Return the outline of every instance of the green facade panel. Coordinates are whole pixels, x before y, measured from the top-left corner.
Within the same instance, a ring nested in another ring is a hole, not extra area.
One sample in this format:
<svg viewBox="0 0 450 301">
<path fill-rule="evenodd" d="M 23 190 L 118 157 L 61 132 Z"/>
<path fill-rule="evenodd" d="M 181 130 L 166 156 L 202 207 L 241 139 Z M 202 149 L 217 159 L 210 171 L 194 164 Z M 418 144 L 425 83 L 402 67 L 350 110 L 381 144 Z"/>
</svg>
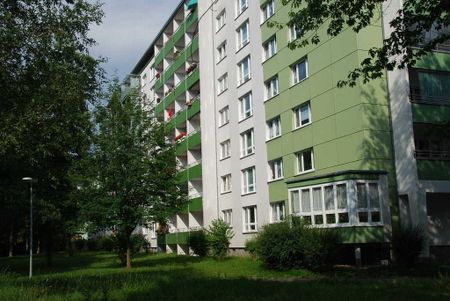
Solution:
<svg viewBox="0 0 450 301">
<path fill-rule="evenodd" d="M 383 227 L 345 227 L 336 229 L 341 233 L 344 243 L 382 243 L 387 241 L 386 236 Z"/>
<path fill-rule="evenodd" d="M 202 197 L 198 197 L 198 198 L 191 199 L 182 211 L 182 213 L 186 214 L 189 212 L 193 212 L 191 213 L 198 212 L 202 212 L 203 210 L 203 206 Z"/>
<path fill-rule="evenodd" d="M 190 179 L 196 179 L 201 178 L 202 174 L 202 165 L 200 164 L 198 164 L 183 170 L 177 174 L 177 181 L 178 183 L 182 183 L 186 182 Z"/>
</svg>

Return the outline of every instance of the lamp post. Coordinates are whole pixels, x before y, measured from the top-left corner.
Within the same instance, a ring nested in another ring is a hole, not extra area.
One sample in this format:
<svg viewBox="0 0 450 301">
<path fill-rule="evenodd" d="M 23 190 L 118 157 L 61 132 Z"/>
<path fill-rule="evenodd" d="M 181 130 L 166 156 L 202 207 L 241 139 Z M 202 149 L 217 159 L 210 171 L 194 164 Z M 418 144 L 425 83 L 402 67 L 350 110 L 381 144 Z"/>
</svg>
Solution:
<svg viewBox="0 0 450 301">
<path fill-rule="evenodd" d="M 33 223 L 33 198 L 32 200 L 33 192 L 33 183 L 34 179 L 30 177 L 23 177 L 22 180 L 30 183 L 30 243 L 29 247 L 30 253 L 29 251 L 30 256 L 29 261 L 29 276 L 31 279 L 33 272 Z"/>
</svg>

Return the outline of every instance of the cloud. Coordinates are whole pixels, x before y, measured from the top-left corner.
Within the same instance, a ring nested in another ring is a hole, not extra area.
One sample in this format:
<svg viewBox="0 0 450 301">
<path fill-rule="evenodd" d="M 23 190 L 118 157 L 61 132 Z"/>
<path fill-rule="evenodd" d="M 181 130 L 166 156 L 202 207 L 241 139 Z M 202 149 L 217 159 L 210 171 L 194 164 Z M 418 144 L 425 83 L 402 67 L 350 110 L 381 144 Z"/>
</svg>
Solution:
<svg viewBox="0 0 450 301">
<path fill-rule="evenodd" d="M 92 26 L 90 35 L 97 41 L 97 45 L 91 49 L 91 54 L 96 57 L 106 57 L 108 60 L 104 67 L 110 77 L 116 73 L 121 79 L 129 73 L 149 46 L 180 1 L 181 0 L 104 0 L 103 8 L 105 15 L 103 22 L 100 26 Z"/>
</svg>

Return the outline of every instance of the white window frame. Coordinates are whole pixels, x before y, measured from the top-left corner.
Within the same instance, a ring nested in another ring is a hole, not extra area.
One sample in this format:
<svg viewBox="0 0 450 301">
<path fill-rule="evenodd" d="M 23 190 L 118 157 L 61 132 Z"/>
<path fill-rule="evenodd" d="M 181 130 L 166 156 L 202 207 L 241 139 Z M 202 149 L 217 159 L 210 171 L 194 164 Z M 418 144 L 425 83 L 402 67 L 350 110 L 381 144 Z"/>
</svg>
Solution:
<svg viewBox="0 0 450 301">
<path fill-rule="evenodd" d="M 278 158 L 268 162 L 268 170 L 269 168 L 268 180 L 269 182 L 278 180 L 283 179 L 284 175 L 283 166 L 283 160 L 282 158 Z"/>
<path fill-rule="evenodd" d="M 277 202 L 274 202 L 270 204 L 270 222 L 273 223 L 277 223 L 281 222 L 286 219 L 286 214 L 285 201 L 281 201 Z"/>
<path fill-rule="evenodd" d="M 311 124 L 312 120 L 311 106 L 309 101 L 299 106 L 294 109 L 294 129 L 297 129 L 305 126 Z M 308 111 L 308 121 L 306 122 L 305 123 L 302 119 L 302 110 L 306 108 Z"/>
<path fill-rule="evenodd" d="M 220 144 L 220 159 L 222 160 L 230 157 L 231 155 L 231 142 L 229 138 L 228 140 L 226 140 L 221 143 Z"/>
<path fill-rule="evenodd" d="M 356 219 L 360 225 L 365 225 L 363 224 L 370 225 L 377 225 L 382 223 L 381 204 L 381 197 L 380 184 L 376 181 L 360 181 L 356 181 L 356 189 L 355 187 L 356 194 Z M 379 206 L 378 208 L 372 208 L 370 193 L 370 188 L 369 190 L 370 185 L 377 185 L 377 191 Z M 365 200 L 367 206 L 363 207 L 360 207 L 359 197 L 358 192 L 358 185 L 364 185 L 365 191 L 365 195 L 366 199 Z M 367 222 L 360 222 L 361 214 L 367 214 Z M 380 220 L 373 222 L 372 220 L 374 214 L 378 214 Z"/>
<path fill-rule="evenodd" d="M 241 85 L 251 79 L 251 58 L 249 54 L 247 57 L 246 57 L 237 64 L 238 74 L 238 86 Z"/>
<path fill-rule="evenodd" d="M 220 31 L 220 29 L 221 29 L 225 26 L 226 22 L 226 10 L 224 9 L 217 15 L 216 20 L 216 32 Z"/>
<path fill-rule="evenodd" d="M 258 226 L 257 207 L 258 206 L 255 205 L 251 206 L 243 207 L 243 233 L 247 233 L 256 232 L 258 231 Z M 251 221 L 251 210 L 253 211 L 254 221 Z"/>
<path fill-rule="evenodd" d="M 296 153 L 297 161 L 297 172 L 298 174 L 302 174 L 312 172 L 315 170 L 314 155 L 314 153 L 313 148 L 309 148 Z M 310 152 L 311 156 L 311 162 L 312 168 L 307 170 L 304 169 L 304 155 L 306 152 Z"/>
<path fill-rule="evenodd" d="M 266 100 L 268 100 L 278 95 L 279 93 L 279 83 L 278 76 L 274 76 L 265 82 L 265 92 Z"/>
<path fill-rule="evenodd" d="M 229 106 L 226 106 L 219 110 L 219 127 L 223 126 L 229 123 Z"/>
<path fill-rule="evenodd" d="M 299 34 L 302 30 L 297 31 L 297 29 L 295 25 L 289 28 L 289 41 L 292 42 L 296 40 L 300 37 Z"/>
<path fill-rule="evenodd" d="M 248 8 L 248 0 L 236 0 L 236 17 L 238 16 Z"/>
<path fill-rule="evenodd" d="M 289 209 L 289 213 L 295 216 L 300 216 L 308 223 L 316 227 L 332 228 L 337 227 L 362 226 L 378 226 L 383 225 L 382 210 L 383 199 L 381 187 L 381 181 L 367 180 L 348 180 L 303 187 L 289 189 L 289 199 L 288 203 Z M 371 184 L 376 184 L 378 193 L 379 207 L 373 212 L 379 215 L 380 222 L 371 222 L 370 217 L 371 215 L 369 211 L 369 222 L 359 222 L 359 216 L 357 190 L 357 183 L 364 184 L 366 188 Z M 314 189 L 321 190 L 321 208 L 315 208 L 314 197 Z M 341 203 L 339 198 L 338 187 L 345 186 L 344 190 L 339 190 L 345 193 L 345 200 Z M 327 199 L 324 192 L 326 188 L 331 189 L 332 203 L 327 203 Z M 309 200 L 304 201 L 302 191 L 309 191 Z M 304 210 L 305 204 L 309 207 Z M 331 208 L 326 204 L 332 204 Z M 322 221 L 321 223 L 317 223 L 317 220 Z M 296 197 L 292 197 L 295 193 Z"/>
<path fill-rule="evenodd" d="M 268 0 L 261 8 L 261 23 L 263 23 L 266 21 L 275 14 L 275 1 L 273 0 Z"/>
<path fill-rule="evenodd" d="M 264 60 L 267 60 L 274 56 L 277 52 L 277 42 L 275 34 L 274 36 L 273 36 L 263 44 L 263 48 Z"/>
<path fill-rule="evenodd" d="M 253 114 L 253 107 L 252 92 L 249 92 L 239 98 L 239 105 L 240 121 L 244 120 L 252 116 Z M 249 105 L 249 107 L 246 106 Z M 247 100 L 248 98 L 248 102 Z"/>
<path fill-rule="evenodd" d="M 275 116 L 277 117 L 273 118 L 266 122 L 267 128 L 267 135 L 266 140 L 268 141 L 276 138 L 281 136 L 282 132 L 281 125 L 281 120 L 280 116 Z"/>
<path fill-rule="evenodd" d="M 232 227 L 233 221 L 232 209 L 225 209 L 227 210 L 223 210 L 222 213 L 223 221 L 229 225 L 231 227 Z"/>
<path fill-rule="evenodd" d="M 223 194 L 231 192 L 232 190 L 231 174 L 227 174 L 221 177 L 221 184 L 222 182 L 221 189 L 221 194 Z"/>
<path fill-rule="evenodd" d="M 226 41 L 222 42 L 217 48 L 217 62 L 219 62 L 223 60 L 227 56 L 226 51 Z"/>
<path fill-rule="evenodd" d="M 254 166 L 250 167 L 242 170 L 242 195 L 250 194 L 256 192 L 256 170 Z M 250 183 L 250 173 L 252 174 L 253 182 L 254 183 Z"/>
<path fill-rule="evenodd" d="M 236 31 L 237 35 L 237 51 L 238 51 L 248 44 L 249 44 L 250 40 L 250 33 L 249 20 L 247 20 L 241 24 Z M 244 32 L 246 32 L 246 35 L 244 35 Z M 246 39 L 243 38 L 246 37 Z"/>
<path fill-rule="evenodd" d="M 228 89 L 228 83 L 227 79 L 228 75 L 227 72 L 220 77 L 218 79 L 218 95 L 219 95 Z"/>
<path fill-rule="evenodd" d="M 255 150 L 254 137 L 254 128 L 244 131 L 246 132 L 241 133 L 241 158 L 244 157 L 254 154 Z M 249 140 L 250 142 L 252 144 L 249 144 Z M 248 139 L 249 137 L 250 135 L 250 139 Z"/>
<path fill-rule="evenodd" d="M 305 58 L 292 65 L 291 67 L 292 77 L 292 85 L 295 85 L 302 82 L 308 78 L 309 76 L 309 71 L 308 60 L 309 59 Z M 304 63 L 305 65 L 305 77 L 301 78 L 300 77 L 300 67 L 298 67 Z"/>
</svg>

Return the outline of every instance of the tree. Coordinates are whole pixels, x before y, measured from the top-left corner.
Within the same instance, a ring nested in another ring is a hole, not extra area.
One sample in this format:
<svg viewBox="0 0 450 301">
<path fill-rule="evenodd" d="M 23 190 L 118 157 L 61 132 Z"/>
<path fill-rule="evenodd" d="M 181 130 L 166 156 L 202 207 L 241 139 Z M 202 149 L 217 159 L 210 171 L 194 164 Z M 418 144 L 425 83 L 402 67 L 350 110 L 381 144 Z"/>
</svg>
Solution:
<svg viewBox="0 0 450 301">
<path fill-rule="evenodd" d="M 84 0 L 5 0 L 0 2 L 0 95 L 0 210 L 9 217 L 13 211 L 21 217 L 18 227 L 25 228 L 28 223 L 26 216 L 27 206 L 19 205 L 27 199 L 27 189 L 20 179 L 25 176 L 31 176 L 38 179 L 35 189 L 35 208 L 36 213 L 35 227 L 41 239 L 45 241 L 47 254 L 51 255 L 56 238 L 64 240 L 66 231 L 77 214 L 76 204 L 69 199 L 70 192 L 74 188 L 68 176 L 70 170 L 75 162 L 85 154 L 89 146 L 89 138 L 91 127 L 88 103 L 95 100 L 102 82 L 102 70 L 99 66 L 101 61 L 90 56 L 88 49 L 96 42 L 87 35 L 92 24 L 100 24 L 103 14 L 99 4 L 92 4 Z M 21 207 L 26 210 L 17 211 Z"/>
<path fill-rule="evenodd" d="M 402 7 L 390 23 L 393 30 L 392 34 L 385 38 L 381 47 L 373 47 L 368 52 L 368 57 L 361 62 L 360 66 L 349 73 L 347 79 L 339 81 L 338 86 L 350 85 L 354 86 L 360 77 L 364 83 L 383 75 L 384 70 L 402 69 L 409 65 L 413 65 L 419 59 L 427 54 L 439 44 L 450 39 L 450 2 L 446 0 L 405 0 Z M 288 46 L 292 49 L 312 44 L 319 44 L 322 38 L 318 34 L 318 29 L 327 23 L 326 31 L 329 36 L 335 37 L 348 27 L 357 33 L 370 24 L 376 15 L 381 14 L 381 5 L 385 0 L 282 0 L 283 5 L 292 5 L 289 14 L 289 21 L 285 23 L 269 22 L 270 26 L 287 26 L 301 29 L 299 39 L 290 42 Z"/>
<path fill-rule="evenodd" d="M 79 185 L 84 201 L 83 207 L 87 221 L 98 230 L 112 231 L 125 246 L 126 252 L 126 267 L 131 268 L 131 244 L 130 237 L 137 226 L 144 225 L 167 218 L 172 215 L 179 209 L 183 202 L 182 194 L 177 186 L 176 172 L 175 149 L 174 145 L 166 139 L 167 129 L 143 108 L 143 104 L 137 92 L 132 92 L 122 97 L 119 85 L 115 82 L 111 88 L 109 101 L 107 105 L 98 107 L 95 115 L 97 131 L 94 138 L 90 156 L 84 163 L 82 167 L 87 174 Z"/>
</svg>

